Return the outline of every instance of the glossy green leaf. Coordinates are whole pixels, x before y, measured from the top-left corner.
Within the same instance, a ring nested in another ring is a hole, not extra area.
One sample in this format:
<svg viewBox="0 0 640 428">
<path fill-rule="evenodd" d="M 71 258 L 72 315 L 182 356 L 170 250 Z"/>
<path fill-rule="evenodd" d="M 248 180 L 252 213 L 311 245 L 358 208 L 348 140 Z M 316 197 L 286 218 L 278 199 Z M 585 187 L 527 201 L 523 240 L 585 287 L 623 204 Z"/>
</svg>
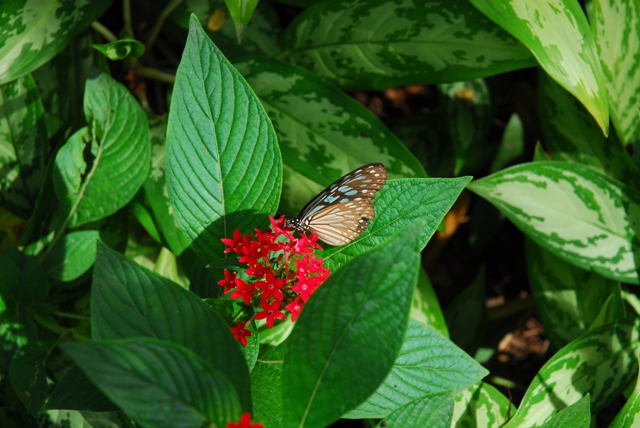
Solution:
<svg viewBox="0 0 640 428">
<path fill-rule="evenodd" d="M 384 419 L 384 424 L 378 425 L 381 427 L 398 428 L 402 427 L 413 428 L 427 427 L 440 428 L 450 428 L 454 404 L 453 397 L 449 394 L 442 394 L 434 397 L 426 397 L 419 399 L 407 404 L 393 412 L 389 417 Z"/>
<path fill-rule="evenodd" d="M 245 361 L 238 344 L 233 338 L 225 322 L 212 309 L 193 294 L 176 284 L 146 269 L 99 243 L 97 254 L 91 298 L 91 319 L 92 337 L 97 340 L 151 337 L 178 343 L 192 350 L 216 369 L 225 374 L 238 391 L 244 409 L 250 409 L 250 389 L 248 371 Z"/>
<path fill-rule="evenodd" d="M 469 184 L 468 188 L 491 202 L 529 237 L 557 256 L 580 267 L 593 270 L 606 278 L 639 284 L 636 261 L 640 254 L 640 246 L 637 242 L 636 231 L 640 222 L 640 193 L 618 181 L 602 175 L 587 167 L 565 162 L 534 162 L 510 168 Z"/>
<path fill-rule="evenodd" d="M 486 305 L 485 272 L 484 267 L 469 286 L 457 295 L 447 308 L 445 312 L 445 316 L 450 333 L 451 340 L 468 354 L 474 355 L 480 345 L 483 338 L 487 322 L 486 317 Z"/>
<path fill-rule="evenodd" d="M 606 88 L 596 46 L 586 18 L 579 4 L 571 0 L 508 0 L 470 0 L 474 6 L 530 49 L 540 65 L 551 77 L 580 101 L 595 119 L 604 134 L 608 134 L 609 118 Z"/>
<path fill-rule="evenodd" d="M 524 161 L 525 146 L 523 125 L 521 120 L 517 113 L 513 113 L 510 118 L 505 128 L 500 148 L 491 165 L 490 172 L 493 173 L 505 168 Z"/>
<path fill-rule="evenodd" d="M 12 387 L 31 415 L 36 418 L 48 395 L 47 378 L 45 367 L 46 360 L 50 350 L 46 345 L 35 343 L 31 343 L 17 350 L 13 357 L 9 369 L 9 374 Z"/>
<path fill-rule="evenodd" d="M 282 62 L 265 58 L 254 57 L 234 64 L 256 93 L 274 126 L 285 165 L 283 211 L 294 216 L 312 197 L 339 177 L 365 164 L 379 162 L 385 163 L 390 178 L 426 177 L 424 170 L 418 161 L 372 112 L 339 89 L 307 70 Z M 304 185 L 300 185 L 300 175 L 306 179 Z M 288 174 L 293 170 L 297 174 Z"/>
<path fill-rule="evenodd" d="M 632 393 L 628 398 L 626 403 L 609 426 L 609 428 L 630 428 L 638 426 L 640 422 L 640 383 L 636 379 L 636 383 Z M 638 358 L 638 354 L 636 352 L 636 358 Z"/>
<path fill-rule="evenodd" d="M 625 145 L 636 139 L 640 130 L 640 118 L 637 113 L 638 103 L 640 96 L 640 58 L 638 54 L 640 47 L 640 2 L 633 0 L 618 1 L 610 0 L 594 0 L 592 4 L 590 17 L 591 27 L 597 47 L 604 76 L 605 84 L 609 98 L 609 108 L 612 121 L 616 129 L 617 134 Z"/>
<path fill-rule="evenodd" d="M 271 57 L 275 57 L 281 53 L 280 38 L 282 29 L 279 18 L 272 3 L 265 1 L 259 2 L 251 17 L 251 24 L 244 29 L 242 35 L 242 42 L 238 44 L 237 32 L 233 21 L 229 16 L 229 10 L 224 0 L 209 0 L 205 2 L 196 0 L 183 2 L 171 15 L 171 19 L 182 28 L 188 30 L 190 14 L 195 14 L 207 34 L 228 60 L 248 55 L 257 55 Z"/>
<path fill-rule="evenodd" d="M 487 161 L 497 151 L 498 147 L 490 147 L 487 137 L 492 126 L 494 113 L 488 86 L 482 78 L 464 82 L 446 83 L 438 86 L 443 95 L 442 102 L 444 117 L 455 152 L 455 160 L 454 175 L 458 175 L 462 172 L 467 173 L 473 173 Z"/>
<path fill-rule="evenodd" d="M 453 179 L 413 179 L 391 180 L 387 182 L 375 197 L 374 202 L 376 216 L 371 222 L 368 228 L 357 238 L 348 244 L 322 251 L 321 255 L 325 260 L 325 266 L 329 267 L 332 271 L 361 253 L 383 242 L 395 233 L 410 224 L 423 220 L 427 222 L 427 226 L 420 230 L 419 242 L 421 250 L 426 245 L 444 216 L 449 210 L 471 177 L 461 177 Z"/>
<path fill-rule="evenodd" d="M 614 296 L 621 301 L 620 283 L 606 278 L 594 272 L 590 272 L 575 266 L 563 260 L 528 239 L 526 243 L 527 267 L 533 296 L 547 335 L 552 345 L 559 349 L 586 332 L 596 319 L 604 303 L 610 296 Z"/>
<path fill-rule="evenodd" d="M 41 187 L 49 151 L 43 106 L 34 81 L 30 74 L 11 82 L 0 86 L 0 167 L 3 171 L 0 175 L 0 204 L 15 214 L 25 218 L 29 218 L 35 205 L 36 198 Z"/>
<path fill-rule="evenodd" d="M 74 0 L 70 1 L 58 0 L 16 0 L 0 2 L 0 56 L 3 60 L 0 65 L 0 84 L 6 83 L 30 72 L 46 62 L 59 52 L 81 31 L 86 28 L 107 9 L 111 2 L 107 0 Z"/>
<path fill-rule="evenodd" d="M 362 404 L 345 416 L 351 418 L 385 418 L 398 409 L 416 400 L 445 393 L 457 393 L 476 383 L 489 373 L 482 366 L 434 329 L 411 319 L 400 351 L 391 371 L 375 393 Z"/>
<path fill-rule="evenodd" d="M 640 172 L 627 152 L 613 133 L 608 139 L 599 131 L 597 123 L 585 108 L 577 99 L 544 73 L 540 73 L 539 94 L 539 113 L 541 129 L 545 137 L 545 147 L 552 159 L 569 161 L 590 167 L 604 174 L 640 188 Z"/>
<path fill-rule="evenodd" d="M 608 325 L 588 333 L 575 340 L 555 354 L 540 370 L 529 387 L 517 412 L 505 427 L 512 428 L 525 426 L 530 427 L 542 426 L 546 420 L 563 408 L 577 402 L 588 392 L 591 397 L 591 411 L 597 412 L 617 397 L 637 375 L 638 369 L 634 351 L 640 344 L 638 336 L 640 332 L 640 319 Z"/>
<path fill-rule="evenodd" d="M 591 425 L 590 400 L 588 392 L 582 399 L 563 409 L 548 420 L 543 426 L 545 428 L 563 428 L 568 426 L 578 428 L 589 428 Z"/>
<path fill-rule="evenodd" d="M 111 60 L 120 60 L 126 58 L 126 57 L 137 58 L 143 55 L 145 50 L 144 45 L 140 42 L 134 39 L 121 39 L 114 42 L 103 44 L 92 44 L 93 48 L 97 50 Z"/>
<path fill-rule="evenodd" d="M 63 209 L 64 215 L 70 219 L 70 226 L 77 226 L 103 218 L 116 212 L 131 200 L 148 175 L 150 158 L 149 130 L 145 114 L 132 95 L 120 84 L 107 75 L 94 70 L 86 85 L 84 105 L 89 127 L 80 130 L 73 134 L 57 154 L 54 172 L 54 187 Z M 86 148 L 91 154 L 90 164 L 85 163 L 84 154 Z"/>
<path fill-rule="evenodd" d="M 59 281 L 71 281 L 77 278 L 88 270 L 94 264 L 96 255 L 96 246 L 98 239 L 102 238 L 108 245 L 115 246 L 120 239 L 118 236 L 103 232 L 92 230 L 70 232 L 57 242 L 45 260 L 43 266 L 49 278 Z"/>
<path fill-rule="evenodd" d="M 237 420 L 241 412 L 238 397 L 232 386 L 222 373 L 212 368 L 194 353 L 177 344 L 150 338 L 138 338 L 124 340 L 61 344 L 62 348 L 94 383 L 115 403 L 143 426 L 166 427 L 189 427 L 210 425 L 225 426 L 228 421 Z"/>
<path fill-rule="evenodd" d="M 257 98 L 247 83 L 229 63 L 202 30 L 196 18 L 192 16 L 189 36 L 176 78 L 168 124 L 166 166 L 168 191 L 178 223 L 196 251 L 206 263 L 221 258 L 223 246 L 219 239 L 232 236 L 236 228 L 246 232 L 258 226 L 267 224 L 267 214 L 274 214 L 278 204 L 282 180 L 281 159 L 272 125 Z"/>
<path fill-rule="evenodd" d="M 73 364 L 65 372 L 56 384 L 47 401 L 46 408 L 50 410 L 55 409 L 88 410 L 99 412 L 113 411 L 118 409 L 86 376 L 77 365 Z"/>
<path fill-rule="evenodd" d="M 264 424 L 265 427 L 274 428 L 282 427 L 283 410 L 282 405 L 281 378 L 282 374 L 281 370 L 273 365 L 262 362 L 258 362 L 251 373 L 251 387 L 253 402 L 253 408 L 252 419 Z"/>
<path fill-rule="evenodd" d="M 514 413 L 515 408 L 505 396 L 494 387 L 484 382 L 479 382 L 473 385 L 457 394 L 454 399 L 454 408 L 451 428 L 498 428 L 508 420 L 507 416 Z M 510 407 L 514 409 L 510 411 Z"/>
<path fill-rule="evenodd" d="M 446 321 L 436 294 L 430 281 L 423 267 L 419 269 L 418 282 L 413 295 L 410 313 L 411 318 L 422 323 L 429 325 L 437 330 L 444 336 L 448 338 L 449 333 Z"/>
<path fill-rule="evenodd" d="M 285 32 L 285 43 L 289 61 L 312 70 L 321 76 L 347 89 L 381 89 L 399 85 L 463 81 L 536 65 L 535 61 L 528 50 L 464 0 L 441 2 L 398 0 L 375 0 L 364 3 L 353 0 L 342 0 L 314 5 L 298 16 Z"/>
<path fill-rule="evenodd" d="M 356 258 L 333 273 L 306 304 L 288 340 L 283 367 L 283 402 L 285 426 L 326 426 L 360 404 L 376 390 L 390 371 L 400 349 L 406 328 L 412 294 L 417 278 L 419 259 L 419 232 L 425 223 L 415 223 L 400 231 L 385 243 Z M 362 367 L 366 367 L 366 376 L 362 375 Z"/>
<path fill-rule="evenodd" d="M 242 39 L 242 35 L 249 22 L 258 3 L 258 0 L 224 0 L 235 25 L 237 36 L 239 43 Z"/>
</svg>

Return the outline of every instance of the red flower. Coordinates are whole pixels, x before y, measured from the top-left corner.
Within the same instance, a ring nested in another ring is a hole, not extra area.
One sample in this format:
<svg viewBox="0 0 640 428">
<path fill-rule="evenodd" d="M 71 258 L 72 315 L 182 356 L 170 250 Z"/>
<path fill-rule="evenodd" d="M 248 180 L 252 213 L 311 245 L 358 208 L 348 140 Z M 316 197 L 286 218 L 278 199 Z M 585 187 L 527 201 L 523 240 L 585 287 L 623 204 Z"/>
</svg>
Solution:
<svg viewBox="0 0 640 428">
<path fill-rule="evenodd" d="M 249 305 L 255 289 L 255 283 L 246 283 L 240 278 L 235 279 L 237 289 L 231 294 L 231 298 L 235 299 L 242 298 L 245 304 Z"/>
<path fill-rule="evenodd" d="M 284 308 L 290 312 L 291 312 L 291 322 L 296 321 L 296 320 L 300 313 L 304 305 L 304 301 L 303 300 L 299 295 L 294 301 Z"/>
<path fill-rule="evenodd" d="M 244 246 L 242 249 L 244 255 L 239 259 L 239 263 L 247 263 L 251 267 L 255 266 L 258 262 L 258 260 L 268 254 L 269 248 L 264 246 L 260 242 L 256 241 L 250 241 L 249 246 Z"/>
<path fill-rule="evenodd" d="M 263 311 L 256 314 L 255 319 L 266 319 L 267 325 L 270 330 L 273 326 L 276 318 L 283 320 L 287 317 L 279 310 L 281 302 L 276 300 L 271 303 L 269 303 L 264 300 L 261 303 Z"/>
<path fill-rule="evenodd" d="M 225 279 L 218 281 L 218 285 L 225 287 L 224 289 L 224 293 L 228 293 L 230 290 L 236 286 L 236 272 L 230 272 L 225 269 L 224 272 Z"/>
<path fill-rule="evenodd" d="M 236 327 L 230 327 L 231 332 L 236 340 L 240 340 L 243 346 L 247 346 L 248 342 L 246 338 L 252 336 L 252 332 L 247 329 L 246 325 L 242 322 L 238 322 Z"/>
<path fill-rule="evenodd" d="M 232 239 L 226 238 L 222 238 L 221 241 L 226 245 L 230 247 L 224 250 L 224 254 L 233 251 L 238 254 L 243 254 L 242 248 L 249 244 L 249 239 L 251 235 L 249 234 L 243 237 L 239 229 L 236 229 L 234 233 L 234 238 Z"/>
<path fill-rule="evenodd" d="M 262 300 L 265 301 L 272 296 L 279 301 L 283 300 L 284 297 L 282 291 L 280 290 L 286 283 L 286 279 L 275 279 L 274 272 L 268 271 L 265 276 L 265 281 L 255 283 L 257 287 L 262 291 Z"/>
<path fill-rule="evenodd" d="M 249 412 L 245 412 L 241 417 L 240 422 L 238 423 L 232 422 L 228 422 L 227 424 L 227 428 L 264 428 L 264 424 L 258 423 L 252 424 L 251 421 L 251 415 Z"/>
</svg>

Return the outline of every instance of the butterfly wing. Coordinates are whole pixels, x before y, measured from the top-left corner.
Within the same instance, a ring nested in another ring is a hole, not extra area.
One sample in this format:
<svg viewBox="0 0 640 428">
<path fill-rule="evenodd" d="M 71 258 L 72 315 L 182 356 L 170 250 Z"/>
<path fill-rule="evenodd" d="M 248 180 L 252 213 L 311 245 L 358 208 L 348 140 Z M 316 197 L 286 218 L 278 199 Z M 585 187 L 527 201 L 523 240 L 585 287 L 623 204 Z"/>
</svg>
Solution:
<svg viewBox="0 0 640 428">
<path fill-rule="evenodd" d="M 343 245 L 353 240 L 363 232 L 374 217 L 375 213 L 372 201 L 377 191 L 386 183 L 387 173 L 384 164 L 376 163 L 360 167 L 342 177 L 324 190 L 304 207 L 299 216 L 291 221 L 301 231 L 310 230 L 318 235 L 321 240 L 331 245 Z"/>
</svg>

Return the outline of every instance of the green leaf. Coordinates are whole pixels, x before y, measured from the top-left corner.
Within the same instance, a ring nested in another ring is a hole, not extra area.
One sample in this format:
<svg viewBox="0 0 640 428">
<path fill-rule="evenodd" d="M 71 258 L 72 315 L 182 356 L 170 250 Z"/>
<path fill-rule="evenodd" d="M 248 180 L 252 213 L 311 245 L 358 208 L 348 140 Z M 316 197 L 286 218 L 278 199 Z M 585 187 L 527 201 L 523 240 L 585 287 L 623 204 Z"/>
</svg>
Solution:
<svg viewBox="0 0 640 428">
<path fill-rule="evenodd" d="M 43 267 L 49 278 L 59 281 L 71 281 L 79 277 L 84 273 L 91 268 L 95 261 L 96 253 L 96 242 L 101 238 L 111 246 L 115 246 L 121 238 L 116 235 L 93 230 L 85 230 L 72 232 L 67 234 L 56 243 L 44 262 Z"/>
<path fill-rule="evenodd" d="M 620 283 L 603 277 L 595 272 L 591 272 L 572 265 L 549 252 L 528 239 L 526 243 L 527 267 L 533 296 L 547 335 L 552 345 L 559 349 L 588 331 L 598 316 L 606 300 L 613 296 L 617 296 L 616 301 L 622 301 Z"/>
<path fill-rule="evenodd" d="M 640 319 L 608 325 L 588 333 L 575 340 L 555 354 L 540 370 L 529 387 L 517 412 L 505 427 L 512 428 L 525 426 L 530 427 L 540 426 L 563 406 L 568 406 L 578 401 L 588 392 L 591 397 L 591 410 L 596 413 L 617 397 L 636 376 L 638 369 L 634 351 L 640 344 L 638 336 L 640 332 Z"/>
<path fill-rule="evenodd" d="M 342 175 L 368 163 L 381 162 L 385 164 L 390 178 L 426 177 L 424 170 L 418 161 L 371 111 L 336 87 L 328 83 L 313 73 L 286 63 L 264 58 L 254 57 L 234 64 L 252 87 L 270 118 L 276 131 L 285 166 L 284 185 L 284 198 L 281 209 L 286 214 L 295 214 L 315 195 Z M 300 185 L 300 176 L 304 177 L 306 184 Z"/>
<path fill-rule="evenodd" d="M 113 411 L 118 409 L 86 376 L 77 365 L 73 364 L 65 372 L 56 384 L 47 401 L 46 408 L 50 410 L 55 409 L 86 410 L 101 412 Z"/>
<path fill-rule="evenodd" d="M 543 426 L 545 428 L 561 428 L 569 426 L 577 428 L 589 428 L 591 424 L 590 401 L 589 392 L 582 399 L 571 405 L 565 408 L 550 418 Z"/>
<path fill-rule="evenodd" d="M 278 428 L 283 426 L 282 416 L 283 418 L 281 383 L 282 371 L 273 365 L 261 362 L 257 362 L 251 374 L 251 389 L 253 401 L 253 420 L 263 423 L 265 427 L 274 428 Z"/>
<path fill-rule="evenodd" d="M 198 1 L 192 2 L 184 2 L 172 13 L 171 18 L 177 25 L 184 29 L 189 29 L 189 20 L 192 13 L 196 15 L 199 21 L 205 29 L 206 33 L 228 60 L 248 55 L 257 55 L 271 57 L 277 57 L 281 52 L 280 39 L 282 28 L 278 15 L 272 3 L 263 1 L 259 2 L 251 17 L 251 24 L 242 31 L 242 43 L 238 44 L 236 28 L 232 19 L 228 19 L 229 11 L 224 0 L 210 0 L 205 2 Z"/>
<path fill-rule="evenodd" d="M 545 146 L 553 160 L 564 160 L 584 165 L 624 182 L 640 188 L 640 172 L 627 152 L 613 133 L 608 139 L 598 130 L 598 126 L 595 120 L 577 99 L 541 71 L 539 87 L 539 113 L 541 129 L 545 137 Z"/>
<path fill-rule="evenodd" d="M 103 44 L 92 44 L 93 48 L 105 55 L 110 60 L 120 60 L 127 57 L 138 58 L 144 54 L 145 48 L 142 43 L 134 39 L 121 39 L 114 42 Z"/>
<path fill-rule="evenodd" d="M 148 175 L 150 156 L 149 130 L 144 112 L 127 89 L 102 72 L 97 74 L 94 69 L 86 85 L 84 105 L 89 127 L 81 129 L 72 136 L 57 154 L 54 175 L 54 188 L 63 207 L 64 215 L 70 218 L 70 228 L 103 218 L 116 212 L 131 200 Z M 83 156 L 85 150 L 90 151 L 91 157 L 88 165 Z"/>
<path fill-rule="evenodd" d="M 401 348 L 393 367 L 380 387 L 362 404 L 345 416 L 349 418 L 385 418 L 398 409 L 424 397 L 435 397 L 440 394 L 462 391 L 488 374 L 487 370 L 480 366 L 476 361 L 431 327 L 411 319 Z"/>
<path fill-rule="evenodd" d="M 487 138 L 493 122 L 494 113 L 488 86 L 482 78 L 468 81 L 439 85 L 439 89 L 443 93 L 442 104 L 444 112 L 444 120 L 447 126 L 455 151 L 456 161 L 453 175 L 459 175 L 462 171 L 466 173 L 474 172 L 483 165 L 497 152 L 497 147 L 491 147 Z"/>
<path fill-rule="evenodd" d="M 16 351 L 10 364 L 9 373 L 12 387 L 29 412 L 33 417 L 37 416 L 47 397 L 47 377 L 45 367 L 46 360 L 50 350 L 49 347 L 37 343 L 33 343 L 25 346 Z"/>
<path fill-rule="evenodd" d="M 193 294 L 174 283 L 148 270 L 99 243 L 98 247 L 91 298 L 92 324 L 92 337 L 96 340 L 151 337 L 166 340 L 180 344 L 190 349 L 226 376 L 236 388 L 240 397 L 243 409 L 247 410 L 251 409 L 249 377 L 247 366 L 238 344 L 233 338 L 226 323 L 212 309 Z"/>
<path fill-rule="evenodd" d="M 445 317 L 450 333 L 451 340 L 468 354 L 474 355 L 480 345 L 483 338 L 487 322 L 486 314 L 485 270 L 483 267 L 470 285 L 456 296 L 447 308 L 445 312 Z"/>
<path fill-rule="evenodd" d="M 393 412 L 389 417 L 384 420 L 385 424 L 380 426 L 392 428 L 397 427 L 418 428 L 422 427 L 447 428 L 451 427 L 451 422 L 454 404 L 453 397 L 449 394 L 443 394 L 433 397 L 425 397 L 407 404 Z"/>
<path fill-rule="evenodd" d="M 389 180 L 377 194 L 374 200 L 376 216 L 371 222 L 368 228 L 357 238 L 348 244 L 322 251 L 321 255 L 325 260 L 324 265 L 333 271 L 343 264 L 365 251 L 383 242 L 391 236 L 408 225 L 421 220 L 427 220 L 427 225 L 419 231 L 419 241 L 421 250 L 431 237 L 442 219 L 449 210 L 471 177 L 462 177 L 453 179 L 413 179 Z"/>
<path fill-rule="evenodd" d="M 542 68 L 557 82 L 579 100 L 593 116 L 605 135 L 608 133 L 609 120 L 606 87 L 595 43 L 586 18 L 578 2 L 567 0 L 536 0 L 524 2 L 497 0 L 471 0 L 472 4 L 488 17 L 529 48 Z"/>
<path fill-rule="evenodd" d="M 245 28 L 248 24 L 258 3 L 258 0 L 224 0 L 227 6 L 235 25 L 238 41 L 240 43 Z"/>
<path fill-rule="evenodd" d="M 610 115 L 618 135 L 625 145 L 636 139 L 640 130 L 640 118 L 637 113 L 638 101 L 640 94 L 640 71 L 637 40 L 640 40 L 640 3 L 636 0 L 623 1 L 597 0 L 592 2 L 590 17 L 591 29 L 593 33 L 598 51 L 608 95 Z"/>
<path fill-rule="evenodd" d="M 306 304 L 288 340 L 283 367 L 283 402 L 285 426 L 326 426 L 362 402 L 375 391 L 390 371 L 400 349 L 406 328 L 412 292 L 416 283 L 419 260 L 419 232 L 424 223 L 418 222 L 401 230 L 385 243 L 356 258 L 331 275 Z M 362 376 L 362 367 L 366 367 L 366 376 Z"/>
<path fill-rule="evenodd" d="M 219 239 L 232 236 L 236 228 L 246 232 L 258 226 L 267 224 L 267 215 L 275 213 L 281 189 L 282 176 L 280 155 L 272 125 L 258 100 L 247 83 L 222 55 L 202 30 L 196 18 L 192 16 L 189 36 L 176 77 L 167 132 L 167 185 L 178 223 L 196 251 L 206 263 L 222 257 L 223 245 Z"/>
<path fill-rule="evenodd" d="M 364 3 L 351 0 L 320 2 L 301 13 L 285 32 L 285 44 L 291 62 L 309 69 L 346 89 L 382 89 L 399 85 L 463 81 L 536 65 L 535 60 L 527 49 L 475 9 L 466 0 L 452 0 L 444 2 L 397 0 L 375 0 Z"/>
<path fill-rule="evenodd" d="M 524 161 L 525 146 L 523 125 L 521 120 L 517 113 L 512 114 L 506 126 L 502 139 L 500 148 L 493 161 L 489 172 L 493 173 L 505 168 Z"/>
<path fill-rule="evenodd" d="M 437 330 L 444 336 L 448 338 L 449 334 L 447 324 L 436 294 L 423 267 L 419 270 L 417 285 L 413 295 L 410 313 L 411 318 L 422 323 L 429 325 Z"/>
<path fill-rule="evenodd" d="M 0 2 L 0 58 L 4 58 L 0 67 L 0 84 L 6 83 L 24 75 L 36 69 L 60 52 L 78 33 L 86 28 L 108 8 L 110 1 L 96 0 L 81 1 L 77 0 L 22 0 Z"/>
<path fill-rule="evenodd" d="M 43 106 L 34 81 L 30 74 L 11 82 L 0 86 L 0 166 L 2 170 L 0 177 L 0 204 L 15 214 L 25 218 L 30 217 L 35 204 L 36 198 L 41 187 L 49 151 L 49 147 Z"/>
<path fill-rule="evenodd" d="M 632 393 L 628 398 L 626 403 L 609 426 L 609 428 L 631 428 L 637 425 L 638 419 L 640 415 L 640 383 L 636 379 L 636 383 Z M 638 354 L 636 352 L 636 359 L 638 358 Z"/>
<path fill-rule="evenodd" d="M 179 345 L 146 337 L 126 340 L 74 343 L 65 343 L 60 346 L 96 385 L 116 404 L 144 426 L 165 427 L 189 427 L 214 425 L 225 426 L 228 421 L 237 420 L 241 412 L 238 398 L 232 386 L 222 373 L 212 368 L 194 353 Z"/>
<path fill-rule="evenodd" d="M 512 414 L 510 407 L 516 408 L 510 402 L 510 400 L 501 393 L 494 387 L 483 382 L 479 382 L 473 385 L 457 394 L 454 399 L 454 408 L 451 428 L 498 428 L 508 420 L 508 416 Z"/>
<path fill-rule="evenodd" d="M 468 188 L 491 202 L 530 238 L 557 256 L 584 269 L 591 269 L 607 278 L 638 284 L 640 280 L 635 266 L 640 253 L 635 229 L 640 215 L 640 194 L 629 186 L 598 173 L 587 167 L 565 162 L 534 162 L 513 167 L 469 184 Z"/>
</svg>

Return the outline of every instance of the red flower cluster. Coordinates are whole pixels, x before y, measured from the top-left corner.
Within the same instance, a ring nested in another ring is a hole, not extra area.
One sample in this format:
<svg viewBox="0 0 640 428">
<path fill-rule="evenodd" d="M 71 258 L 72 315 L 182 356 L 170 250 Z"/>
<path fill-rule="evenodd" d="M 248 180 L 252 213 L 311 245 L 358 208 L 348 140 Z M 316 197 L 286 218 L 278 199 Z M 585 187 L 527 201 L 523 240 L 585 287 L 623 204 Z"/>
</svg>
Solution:
<svg viewBox="0 0 640 428">
<path fill-rule="evenodd" d="M 251 423 L 251 414 L 248 412 L 246 412 L 242 415 L 239 423 L 231 422 L 227 422 L 227 428 L 264 428 L 264 425 L 260 423 Z"/>
<path fill-rule="evenodd" d="M 286 319 L 283 311 L 290 312 L 292 321 L 296 320 L 304 305 L 312 294 L 329 276 L 330 271 L 322 265 L 324 260 L 315 257 L 314 249 L 322 249 L 317 242 L 318 237 L 314 235 L 308 236 L 304 233 L 297 239 L 292 234 L 294 229 L 284 227 L 284 216 L 277 220 L 270 217 L 271 229 L 266 231 L 256 230 L 255 237 L 251 234 L 243 236 L 239 230 L 235 230 L 233 239 L 223 238 L 222 242 L 230 248 L 225 249 L 225 253 L 233 252 L 239 255 L 239 262 L 247 264 L 244 279 L 240 278 L 236 272 L 224 271 L 225 279 L 218 282 L 233 299 L 242 299 L 246 305 L 260 305 L 262 311 L 255 314 L 255 319 L 266 319 L 268 328 L 272 328 L 276 319 Z M 239 322 L 231 330 L 235 338 L 245 346 L 251 333 L 247 328 L 249 322 Z"/>
</svg>

